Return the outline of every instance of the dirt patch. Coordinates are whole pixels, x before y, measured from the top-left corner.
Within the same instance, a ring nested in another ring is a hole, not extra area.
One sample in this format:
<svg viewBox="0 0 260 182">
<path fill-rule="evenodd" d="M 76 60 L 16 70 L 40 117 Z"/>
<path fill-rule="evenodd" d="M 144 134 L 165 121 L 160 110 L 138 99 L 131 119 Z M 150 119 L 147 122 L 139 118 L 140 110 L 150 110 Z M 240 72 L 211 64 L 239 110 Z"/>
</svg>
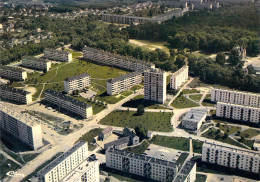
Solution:
<svg viewBox="0 0 260 182">
<path fill-rule="evenodd" d="M 36 92 L 38 90 L 34 87 L 25 87 L 24 90 L 32 93 L 33 96 Z"/>
</svg>

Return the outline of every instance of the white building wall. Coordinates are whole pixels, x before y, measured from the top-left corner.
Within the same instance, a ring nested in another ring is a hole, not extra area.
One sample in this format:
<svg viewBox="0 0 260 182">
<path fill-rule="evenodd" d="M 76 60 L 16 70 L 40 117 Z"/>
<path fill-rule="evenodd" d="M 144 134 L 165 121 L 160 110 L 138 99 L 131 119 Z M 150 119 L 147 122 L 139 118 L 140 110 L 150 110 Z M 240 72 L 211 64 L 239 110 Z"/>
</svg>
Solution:
<svg viewBox="0 0 260 182">
<path fill-rule="evenodd" d="M 178 89 L 182 84 L 188 80 L 188 71 L 189 67 L 187 66 L 185 66 L 183 67 L 173 74 L 171 78 L 170 87 L 172 89 Z"/>
</svg>

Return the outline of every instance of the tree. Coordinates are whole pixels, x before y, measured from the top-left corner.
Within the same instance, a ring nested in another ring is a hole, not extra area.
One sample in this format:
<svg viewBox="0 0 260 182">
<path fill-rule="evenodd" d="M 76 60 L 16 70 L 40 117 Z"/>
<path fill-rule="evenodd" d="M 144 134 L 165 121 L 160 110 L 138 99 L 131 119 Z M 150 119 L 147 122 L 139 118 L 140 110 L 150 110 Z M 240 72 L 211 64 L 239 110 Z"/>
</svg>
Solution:
<svg viewBox="0 0 260 182">
<path fill-rule="evenodd" d="M 179 69 L 180 68 L 183 67 L 186 63 L 185 62 L 185 58 L 184 57 L 179 55 L 180 56 L 177 56 L 175 63 Z"/>
<path fill-rule="evenodd" d="M 241 136 L 240 141 L 241 142 L 243 143 L 245 141 L 245 137 L 243 136 Z"/>
<path fill-rule="evenodd" d="M 222 53 L 218 53 L 216 57 L 216 62 L 221 65 L 223 66 L 224 65 L 226 61 L 226 57 L 224 53 L 220 52 Z"/>
<path fill-rule="evenodd" d="M 227 139 L 228 137 L 228 133 L 224 133 L 223 139 Z"/>
<path fill-rule="evenodd" d="M 238 65 L 239 62 L 240 64 L 241 58 L 242 60 L 240 53 L 239 55 L 239 51 L 235 49 L 233 49 L 230 54 L 228 59 L 228 63 L 229 61 L 233 67 L 234 66 Z"/>
<path fill-rule="evenodd" d="M 137 108 L 137 114 L 139 115 L 143 115 L 145 111 L 144 108 L 144 106 L 143 105 L 139 105 Z"/>
<path fill-rule="evenodd" d="M 147 138 L 148 131 L 142 124 L 138 124 L 140 125 L 135 126 L 135 132 L 138 137 L 142 140 L 146 138 Z"/>
</svg>

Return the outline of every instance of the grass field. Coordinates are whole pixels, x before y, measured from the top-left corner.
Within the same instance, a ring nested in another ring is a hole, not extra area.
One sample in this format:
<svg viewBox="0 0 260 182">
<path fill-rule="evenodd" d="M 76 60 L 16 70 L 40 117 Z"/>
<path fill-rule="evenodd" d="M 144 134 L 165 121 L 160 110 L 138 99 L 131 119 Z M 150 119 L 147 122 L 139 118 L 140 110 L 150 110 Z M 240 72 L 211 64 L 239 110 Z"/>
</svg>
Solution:
<svg viewBox="0 0 260 182">
<path fill-rule="evenodd" d="M 183 164 L 187 158 L 189 154 L 187 153 L 181 153 L 181 154 L 177 161 L 176 162 L 182 165 L 183 165 Z"/>
<path fill-rule="evenodd" d="M 88 142 L 88 149 L 89 151 L 93 151 L 96 147 L 96 145 L 93 145 L 91 144 L 93 139 L 98 135 L 98 133 L 102 131 L 102 129 L 98 128 L 94 128 L 96 129 L 93 129 L 89 131 L 80 137 L 77 142 L 74 143 L 76 143 L 81 140 Z"/>
<path fill-rule="evenodd" d="M 196 178 L 195 182 L 205 182 L 207 178 L 207 176 L 206 175 L 196 174 Z"/>
<path fill-rule="evenodd" d="M 190 95 L 189 98 L 195 101 L 199 102 L 202 96 L 202 94 L 198 94 L 200 95 Z"/>
<path fill-rule="evenodd" d="M 125 150 L 126 151 L 135 153 L 140 154 L 144 153 L 147 148 L 148 148 L 150 144 L 145 140 L 142 142 L 143 143 L 139 145 L 134 147 L 129 147 L 123 150 Z"/>
<path fill-rule="evenodd" d="M 22 157 L 25 162 L 28 162 L 32 160 L 38 156 L 40 154 L 37 153 L 35 154 L 23 154 Z"/>
<path fill-rule="evenodd" d="M 254 137 L 258 135 L 260 135 L 260 131 L 258 130 L 250 129 L 249 129 L 242 131 L 240 134 L 240 136 L 244 136 L 246 138 L 250 138 Z"/>
<path fill-rule="evenodd" d="M 193 81 L 188 85 L 192 88 L 201 87 L 214 87 L 226 89 L 230 89 L 229 88 L 228 86 L 224 86 L 216 84 L 208 84 L 204 82 L 200 81 L 201 80 L 197 77 L 193 79 Z"/>
<path fill-rule="evenodd" d="M 200 92 L 196 89 L 184 89 L 184 91 L 183 89 L 181 93 L 184 95 L 187 94 L 199 93 Z"/>
<path fill-rule="evenodd" d="M 131 100 L 127 102 L 122 105 L 124 107 L 136 108 L 140 105 L 144 105 L 143 106 L 148 108 L 151 109 L 169 109 L 169 108 L 162 106 L 161 106 L 154 102 L 149 101 L 145 101 L 144 99 L 144 95 L 138 95 L 132 99 Z"/>
<path fill-rule="evenodd" d="M 8 159 L 4 159 L 3 163 L 0 163 L 0 170 L 1 168 L 0 173 L 0 182 L 1 180 L 1 179 L 5 177 L 7 172 L 12 171 L 16 171 L 19 167 L 20 169 L 20 166 L 12 161 Z M 12 166 L 8 167 L 8 164 Z"/>
<path fill-rule="evenodd" d="M 171 148 L 184 151 L 189 151 L 189 139 L 180 137 L 172 137 L 162 136 L 156 135 L 158 136 L 154 136 L 151 141 L 153 142 L 151 143 L 161 146 Z"/>
<path fill-rule="evenodd" d="M 192 139 L 194 140 L 192 140 L 193 151 L 194 153 L 198 153 L 201 154 L 202 152 L 202 146 L 204 142 Z"/>
<path fill-rule="evenodd" d="M 168 112 L 163 113 L 157 112 L 146 112 L 142 115 L 137 115 L 136 112 L 130 111 L 113 111 L 99 122 L 101 124 L 115 126 L 123 127 L 126 126 L 132 128 L 134 128 L 136 125 L 141 124 L 149 130 L 153 131 L 157 131 L 168 132 L 172 131 L 172 127 L 170 122 L 171 116 L 172 118 L 172 113 L 166 113 Z"/>
<path fill-rule="evenodd" d="M 180 109 L 184 108 L 195 107 L 199 106 L 199 105 L 193 102 L 181 95 L 180 95 L 172 102 L 171 106 L 174 106 L 172 107 Z"/>
<path fill-rule="evenodd" d="M 241 127 L 239 127 L 227 125 L 220 124 L 219 128 L 224 132 L 230 134 L 228 135 L 235 133 L 236 133 L 236 132 L 241 130 Z"/>
<path fill-rule="evenodd" d="M 215 105 L 217 103 L 211 102 L 211 94 L 207 94 L 202 103 L 203 106 L 209 106 L 210 107 Z"/>
</svg>

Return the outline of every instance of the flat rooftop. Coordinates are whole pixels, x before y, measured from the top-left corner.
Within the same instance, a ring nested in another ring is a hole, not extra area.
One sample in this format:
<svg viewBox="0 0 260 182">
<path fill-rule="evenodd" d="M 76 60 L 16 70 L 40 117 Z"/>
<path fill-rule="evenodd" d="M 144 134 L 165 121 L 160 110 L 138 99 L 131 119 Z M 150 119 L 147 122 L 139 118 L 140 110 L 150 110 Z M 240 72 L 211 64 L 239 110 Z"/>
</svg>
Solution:
<svg viewBox="0 0 260 182">
<path fill-rule="evenodd" d="M 212 88 L 212 92 L 214 90 L 223 91 L 230 92 L 234 92 L 242 94 L 247 94 L 254 95 L 260 97 L 260 94 L 258 93 L 249 92 L 236 90 L 223 89 L 219 88 L 214 88 L 213 90 Z"/>
<path fill-rule="evenodd" d="M 187 64 L 186 66 L 184 66 L 172 74 L 172 77 L 174 77 L 178 75 L 187 68 L 188 68 Z"/>
<path fill-rule="evenodd" d="M 42 58 L 30 57 L 23 57 L 23 59 L 21 60 L 25 61 L 29 61 L 42 62 L 44 63 L 51 62 L 51 60 L 45 59 L 41 57 Z"/>
<path fill-rule="evenodd" d="M 260 110 L 260 108 L 258 107 L 247 106 L 245 105 L 234 104 L 223 102 L 217 102 L 217 106 L 219 104 L 223 104 L 227 105 L 234 106 L 238 107 L 251 109 Z"/>
<path fill-rule="evenodd" d="M 112 79 L 108 80 L 107 82 L 111 83 L 115 83 L 122 80 L 133 77 L 139 75 L 143 74 L 140 72 L 133 72 L 128 74 Z"/>
<path fill-rule="evenodd" d="M 191 109 L 191 110 L 187 112 L 185 116 L 184 116 L 182 120 L 187 120 L 185 121 L 189 120 L 187 121 L 198 122 L 196 123 L 200 122 L 203 117 L 205 117 L 205 116 L 207 113 L 207 109 Z"/>
<path fill-rule="evenodd" d="M 23 90 L 12 87 L 7 86 L 3 85 L 1 85 L 0 88 L 0 90 L 5 90 L 10 92 L 17 93 L 24 95 L 32 94 L 30 92 Z"/>
<path fill-rule="evenodd" d="M 181 170 L 178 174 L 174 181 L 175 182 L 185 182 L 188 176 L 193 168 L 196 164 L 195 162 L 191 161 L 187 161 L 184 165 Z"/>
<path fill-rule="evenodd" d="M 83 78 L 88 77 L 90 77 L 90 75 L 86 73 L 82 73 L 84 74 L 76 75 L 77 76 L 70 77 L 64 80 L 67 81 L 71 81 Z"/>
<path fill-rule="evenodd" d="M 8 66 L 2 65 L 0 65 L 0 69 L 9 70 L 15 72 L 20 72 L 18 73 L 25 72 L 25 70 L 21 68 Z"/>
<path fill-rule="evenodd" d="M 43 51 L 57 52 L 55 53 L 66 54 L 73 54 L 71 52 L 67 51 L 60 50 L 47 48 Z"/>
</svg>

